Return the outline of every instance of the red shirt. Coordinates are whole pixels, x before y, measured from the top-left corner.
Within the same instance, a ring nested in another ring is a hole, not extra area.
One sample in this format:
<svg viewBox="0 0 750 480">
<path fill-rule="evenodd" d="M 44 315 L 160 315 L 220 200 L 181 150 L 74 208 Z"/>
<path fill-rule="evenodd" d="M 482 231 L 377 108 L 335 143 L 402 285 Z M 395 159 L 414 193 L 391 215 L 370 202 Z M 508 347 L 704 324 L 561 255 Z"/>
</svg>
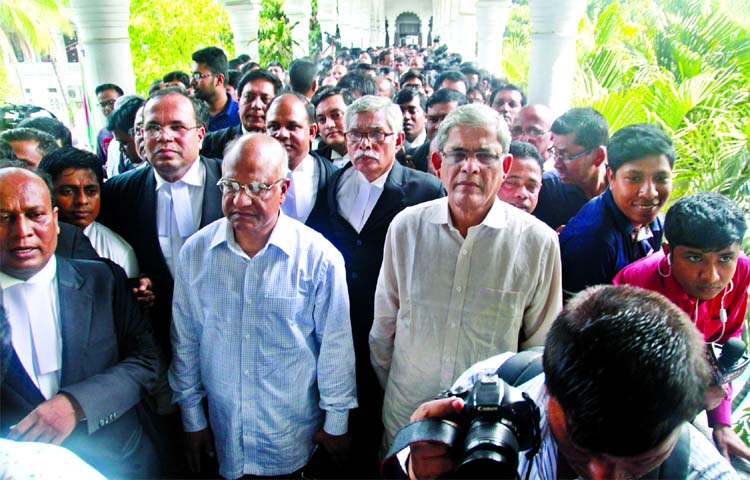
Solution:
<svg viewBox="0 0 750 480">
<path fill-rule="evenodd" d="M 660 274 L 659 270 L 664 273 L 671 272 L 671 268 L 667 263 L 665 254 L 660 250 L 623 268 L 613 279 L 614 284 L 629 284 L 661 293 L 689 315 L 706 340 L 723 344 L 728 338 L 741 336 L 748 302 L 748 288 L 750 284 L 750 262 L 744 253 L 740 252 L 735 273 L 732 279 L 731 290 L 727 287 L 723 292 L 710 300 L 700 301 L 688 295 L 671 274 L 666 277 Z M 730 395 L 715 409 L 708 412 L 709 425 L 721 424 L 731 425 L 731 384 Z M 722 335 L 722 325 L 719 314 L 722 302 L 722 298 L 727 314 L 727 321 Z"/>
</svg>

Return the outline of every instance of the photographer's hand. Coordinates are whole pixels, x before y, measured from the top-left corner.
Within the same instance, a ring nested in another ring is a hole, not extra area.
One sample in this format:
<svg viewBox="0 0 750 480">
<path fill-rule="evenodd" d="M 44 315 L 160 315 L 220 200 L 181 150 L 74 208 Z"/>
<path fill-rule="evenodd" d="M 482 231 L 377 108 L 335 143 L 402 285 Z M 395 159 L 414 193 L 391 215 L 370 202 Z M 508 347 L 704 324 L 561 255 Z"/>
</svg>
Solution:
<svg viewBox="0 0 750 480">
<path fill-rule="evenodd" d="M 450 455 L 450 451 L 448 445 L 423 442 L 411 444 L 411 450 L 408 467 L 410 479 L 427 478 L 438 478 L 455 469 L 456 465 Z M 444 417 L 450 414 L 460 412 L 464 406 L 463 400 L 456 398 L 448 398 L 427 402 L 420 405 L 410 418 L 410 423 L 427 418 Z"/>
<path fill-rule="evenodd" d="M 730 460 L 730 455 L 736 455 L 746 460 L 750 461 L 750 449 L 734 431 L 731 426 L 719 424 L 714 427 L 713 432 L 713 437 L 716 445 L 720 453 L 728 460 Z"/>
</svg>

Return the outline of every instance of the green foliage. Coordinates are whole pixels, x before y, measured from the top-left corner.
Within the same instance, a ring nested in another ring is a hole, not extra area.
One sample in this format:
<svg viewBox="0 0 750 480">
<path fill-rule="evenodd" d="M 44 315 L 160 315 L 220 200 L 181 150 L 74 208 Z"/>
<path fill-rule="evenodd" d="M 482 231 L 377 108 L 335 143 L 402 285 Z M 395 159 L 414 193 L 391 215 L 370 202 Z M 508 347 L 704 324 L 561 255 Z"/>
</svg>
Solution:
<svg viewBox="0 0 750 480">
<path fill-rule="evenodd" d="M 16 34 L 28 41 L 32 49 L 42 53 L 47 53 L 54 44 L 54 35 L 58 30 L 70 35 L 72 31 L 70 23 L 63 13 L 63 8 L 67 6 L 67 1 L 63 0 L 1 0 L 0 5 L 0 43 L 5 51 L 8 45 L 6 34 Z"/>
<path fill-rule="evenodd" d="M 143 94 L 147 92 L 151 82 L 176 69 L 190 73 L 191 53 L 206 46 L 216 46 L 222 48 L 230 59 L 234 56 L 233 38 L 227 14 L 216 0 L 173 0 L 169 2 L 156 2 L 145 0 L 131 0 L 129 31 L 137 91 Z"/>
<path fill-rule="evenodd" d="M 318 4 L 317 0 L 312 0 L 311 5 L 311 15 L 309 33 L 310 57 L 314 59 L 323 48 L 322 34 L 320 24 L 317 19 L 318 9 Z"/>
<path fill-rule="evenodd" d="M 261 0 L 261 7 L 258 34 L 260 63 L 265 66 L 272 61 L 279 61 L 286 69 L 293 58 L 292 46 L 297 44 L 292 37 L 292 31 L 296 26 L 298 22 L 291 24 L 289 19 L 283 11 L 284 0 Z"/>
<path fill-rule="evenodd" d="M 9 77 L 9 73 L 4 64 L 0 62 L 0 103 L 16 103 L 20 101 L 20 89 Z"/>
</svg>

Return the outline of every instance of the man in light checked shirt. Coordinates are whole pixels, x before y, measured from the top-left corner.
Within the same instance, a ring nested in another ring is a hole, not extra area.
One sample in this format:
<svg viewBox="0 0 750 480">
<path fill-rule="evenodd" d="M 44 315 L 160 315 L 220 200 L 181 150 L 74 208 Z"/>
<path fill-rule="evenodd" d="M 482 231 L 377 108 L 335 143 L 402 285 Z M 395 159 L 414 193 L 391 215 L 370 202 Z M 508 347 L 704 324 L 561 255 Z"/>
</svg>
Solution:
<svg viewBox="0 0 750 480">
<path fill-rule="evenodd" d="M 289 183 L 286 151 L 280 143 L 265 134 L 255 133 L 242 136 L 226 153 L 218 186 L 221 190 L 224 217 L 197 232 L 182 248 L 177 265 L 173 311 L 172 342 L 175 356 L 168 377 L 179 405 L 186 434 L 186 450 L 192 469 L 200 470 L 200 454 L 216 451 L 221 476 L 234 479 L 245 475 L 298 477 L 312 455 L 317 442 L 336 460 L 341 460 L 349 447 L 348 410 L 357 407 L 353 350 L 344 262 L 340 253 L 321 235 L 280 211 Z M 208 421 L 202 406 L 203 397 L 207 397 Z"/>
</svg>

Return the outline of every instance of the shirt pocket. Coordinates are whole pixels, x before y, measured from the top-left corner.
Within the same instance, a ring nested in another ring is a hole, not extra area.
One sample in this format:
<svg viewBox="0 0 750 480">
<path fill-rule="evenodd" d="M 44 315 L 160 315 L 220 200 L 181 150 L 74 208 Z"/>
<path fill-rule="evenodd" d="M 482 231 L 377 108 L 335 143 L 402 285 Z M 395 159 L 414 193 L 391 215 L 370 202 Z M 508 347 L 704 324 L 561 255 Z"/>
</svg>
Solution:
<svg viewBox="0 0 750 480">
<path fill-rule="evenodd" d="M 472 362 L 494 355 L 508 351 L 516 351 L 518 347 L 518 341 L 522 321 L 523 309 L 522 303 L 525 296 L 522 292 L 516 291 L 495 289 L 487 287 L 479 287 L 473 296 L 466 299 L 461 328 L 466 348 L 459 350 L 472 352 L 476 357 Z"/>
</svg>

